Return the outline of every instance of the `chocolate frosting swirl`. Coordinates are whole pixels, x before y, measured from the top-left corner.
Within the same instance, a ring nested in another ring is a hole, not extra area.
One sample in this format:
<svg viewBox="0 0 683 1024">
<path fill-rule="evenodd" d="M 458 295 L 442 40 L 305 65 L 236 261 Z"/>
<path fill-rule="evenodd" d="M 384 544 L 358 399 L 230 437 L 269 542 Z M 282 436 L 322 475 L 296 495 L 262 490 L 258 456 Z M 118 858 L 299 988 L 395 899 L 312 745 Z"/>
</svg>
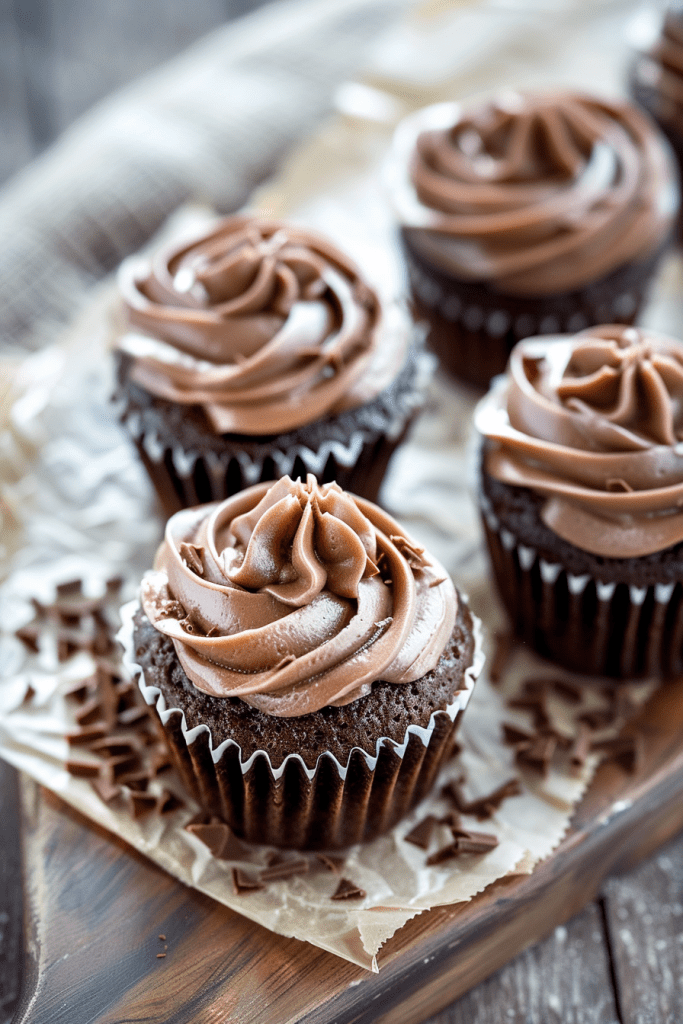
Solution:
<svg viewBox="0 0 683 1024">
<path fill-rule="evenodd" d="M 396 190 L 399 216 L 410 243 L 431 263 L 460 279 L 492 282 L 500 292 L 536 296 L 570 291 L 601 278 L 624 264 L 648 258 L 667 240 L 679 200 L 669 151 L 651 121 L 630 104 L 568 93 L 522 95 L 514 93 L 465 111 L 456 104 L 441 104 L 418 113 L 397 133 L 395 163 L 408 168 L 409 178 Z"/>
<path fill-rule="evenodd" d="M 649 50 L 641 55 L 636 65 L 635 72 L 637 82 L 649 90 L 654 90 L 656 102 L 653 112 L 660 121 L 678 131 L 683 133 L 683 5 L 676 3 L 665 14 L 660 36 Z"/>
<path fill-rule="evenodd" d="M 167 248 L 148 261 L 127 261 L 120 270 L 120 286 L 132 330 L 117 340 L 118 348 L 132 356 L 131 379 L 151 394 L 176 403 L 202 406 L 214 432 L 264 436 L 283 433 L 319 418 L 371 401 L 395 376 L 405 357 L 408 328 L 392 324 L 374 292 L 363 283 L 354 264 L 325 239 L 303 229 L 241 215 L 223 220 L 206 235 L 188 244 Z M 377 350 L 389 347 L 389 358 Z"/>
<path fill-rule="evenodd" d="M 142 582 L 142 605 L 154 627 L 171 637 L 183 669 L 197 688 L 216 697 L 237 697 L 273 716 L 303 716 L 328 705 L 344 705 L 369 692 L 375 679 L 400 684 L 416 680 L 435 667 L 453 629 L 457 605 L 453 584 L 439 564 L 416 545 L 390 516 L 368 501 L 344 492 L 335 483 L 319 486 L 312 475 L 304 483 L 285 477 L 273 485 L 261 483 L 224 502 L 183 511 L 170 518 L 152 573 Z"/>
<path fill-rule="evenodd" d="M 476 426 L 487 441 L 484 466 L 488 474 L 505 483 L 529 488 L 546 497 L 540 517 L 556 534 L 583 550 L 611 558 L 637 557 L 665 549 L 683 540 L 683 342 L 621 325 L 592 328 L 573 337 L 530 339 L 516 346 L 510 359 L 508 379 L 502 379 L 476 410 Z"/>
</svg>

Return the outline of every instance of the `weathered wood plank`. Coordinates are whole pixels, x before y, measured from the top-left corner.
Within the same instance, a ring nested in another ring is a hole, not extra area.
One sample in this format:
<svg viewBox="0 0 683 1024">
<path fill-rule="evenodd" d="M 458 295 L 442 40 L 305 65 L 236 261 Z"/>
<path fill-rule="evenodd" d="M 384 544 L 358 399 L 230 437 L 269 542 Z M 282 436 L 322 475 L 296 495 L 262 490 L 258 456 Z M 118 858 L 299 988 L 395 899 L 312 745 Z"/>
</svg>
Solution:
<svg viewBox="0 0 683 1024">
<path fill-rule="evenodd" d="M 442 1012 L 430 1018 L 425 1024 L 619 1024 L 615 999 L 610 976 L 610 968 L 601 909 L 593 902 L 565 925 L 559 926 L 547 939 L 523 953 L 496 974 Z"/>
<path fill-rule="evenodd" d="M 436 909 L 409 922 L 382 951 L 380 975 L 371 975 L 315 948 L 271 934 L 177 882 L 47 794 L 27 782 L 25 837 L 29 911 L 37 929 L 29 938 L 28 980 L 15 1024 L 114 1024 L 122 1019 L 158 1024 L 230 1020 L 247 1024 L 416 1024 L 442 1009 L 573 916 L 594 897 L 610 872 L 627 870 L 683 828 L 683 681 L 655 695 L 644 715 L 645 756 L 642 771 L 633 778 L 614 765 L 604 765 L 574 818 L 572 829 L 557 851 L 529 876 L 510 877 L 495 884 L 469 904 Z M 157 961 L 159 932 L 169 938 L 167 957 Z M 40 793 L 33 810 L 31 793 Z"/>
<path fill-rule="evenodd" d="M 683 1020 L 683 835 L 668 845 L 656 856 L 626 876 L 611 879 L 605 887 L 604 901 L 621 1014 L 623 1024 L 674 1024 Z"/>
<path fill-rule="evenodd" d="M 0 1024 L 11 1019 L 20 993 L 24 947 L 22 928 L 22 883 L 18 785 L 17 772 L 4 762 L 0 761 L 0 880 Z"/>
</svg>

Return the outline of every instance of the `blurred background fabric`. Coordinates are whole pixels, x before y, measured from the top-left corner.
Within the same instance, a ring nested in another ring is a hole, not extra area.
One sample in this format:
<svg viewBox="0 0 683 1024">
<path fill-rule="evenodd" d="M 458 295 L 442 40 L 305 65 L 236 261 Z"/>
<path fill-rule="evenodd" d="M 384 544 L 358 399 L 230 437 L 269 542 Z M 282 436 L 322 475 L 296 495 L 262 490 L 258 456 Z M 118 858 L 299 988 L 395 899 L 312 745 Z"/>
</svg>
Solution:
<svg viewBox="0 0 683 1024">
<path fill-rule="evenodd" d="M 4 107 L 4 174 L 35 156 L 29 165 L 7 181 L 0 193 L 0 347 L 6 352 L 39 347 L 54 338 L 55 328 L 77 312 L 90 287 L 146 241 L 173 210 L 187 199 L 200 200 L 225 213 L 242 205 L 255 185 L 271 173 L 285 152 L 313 128 L 329 108 L 335 87 L 358 69 L 377 34 L 409 0 L 280 0 L 221 26 L 196 43 L 196 36 L 246 9 L 260 6 L 259 0 L 196 0 L 191 6 L 145 0 L 145 18 L 130 17 L 135 34 L 125 43 L 131 52 L 120 53 L 127 7 L 101 0 L 88 4 L 53 3 L 43 0 L 4 0 L 0 21 L 0 83 Z M 68 128 L 72 118 L 117 85 L 191 43 L 189 49 L 98 103 Z M 116 8 L 120 22 L 108 45 L 107 29 Z"/>
</svg>

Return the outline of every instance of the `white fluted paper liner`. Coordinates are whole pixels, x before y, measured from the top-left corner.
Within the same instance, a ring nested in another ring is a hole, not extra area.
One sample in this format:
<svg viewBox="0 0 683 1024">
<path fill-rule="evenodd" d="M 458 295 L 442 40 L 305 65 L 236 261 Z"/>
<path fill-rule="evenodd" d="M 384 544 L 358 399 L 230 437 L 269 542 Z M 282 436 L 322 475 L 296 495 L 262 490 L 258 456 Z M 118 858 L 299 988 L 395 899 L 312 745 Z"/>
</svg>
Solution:
<svg viewBox="0 0 683 1024">
<path fill-rule="evenodd" d="M 120 608 L 122 625 L 116 637 L 123 649 L 123 663 L 131 678 L 137 678 L 140 691 L 146 703 L 155 707 L 163 726 L 175 714 L 180 714 L 182 735 L 189 747 L 201 733 L 206 732 L 209 737 L 209 747 L 214 764 L 218 763 L 226 750 L 234 746 L 239 753 L 239 763 L 243 776 L 249 771 L 257 758 L 265 757 L 273 778 L 278 780 L 283 774 L 289 760 L 298 761 L 307 777 L 311 779 L 315 776 L 320 759 L 324 757 L 332 762 L 342 781 L 346 778 L 348 763 L 342 764 L 330 751 L 319 755 L 315 767 L 309 768 L 298 753 L 289 754 L 277 768 L 273 768 L 269 753 L 264 750 L 257 750 L 244 761 L 240 745 L 230 738 L 214 748 L 210 727 L 204 724 L 188 729 L 184 712 L 177 708 L 169 708 L 160 689 L 147 683 L 142 668 L 135 660 L 133 619 L 140 606 L 136 598 Z M 387 737 L 378 737 L 374 756 L 358 747 L 349 751 L 349 760 L 354 749 L 358 749 L 364 757 L 368 768 L 374 772 L 382 746 L 389 742 L 392 752 L 403 759 L 411 735 L 417 736 L 426 748 L 429 744 L 436 722 L 436 715 L 446 713 L 452 723 L 466 708 L 484 664 L 482 622 L 473 615 L 473 630 L 475 645 L 472 664 L 464 671 L 464 688 L 455 693 L 453 702 L 441 712 L 433 712 L 426 727 L 412 724 L 407 728 L 403 742 L 399 744 Z"/>
</svg>

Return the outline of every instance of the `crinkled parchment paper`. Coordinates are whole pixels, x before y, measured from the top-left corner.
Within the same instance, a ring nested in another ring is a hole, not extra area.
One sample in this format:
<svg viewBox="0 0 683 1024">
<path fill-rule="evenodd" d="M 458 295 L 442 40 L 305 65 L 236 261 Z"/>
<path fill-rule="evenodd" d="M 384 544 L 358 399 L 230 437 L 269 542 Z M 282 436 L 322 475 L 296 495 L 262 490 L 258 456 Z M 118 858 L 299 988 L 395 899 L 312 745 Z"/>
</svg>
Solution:
<svg viewBox="0 0 683 1024">
<path fill-rule="evenodd" d="M 112 369 L 107 351 L 114 289 L 105 284 L 70 333 L 53 346 L 18 363 L 3 364 L 3 410 L 0 419 L 0 507 L 5 581 L 0 592 L 0 660 L 5 681 L 0 684 L 0 755 L 184 881 L 277 933 L 304 939 L 368 969 L 377 970 L 376 954 L 384 942 L 409 919 L 429 907 L 466 901 L 505 874 L 529 871 L 559 843 L 596 766 L 590 757 L 578 775 L 554 766 L 546 777 L 522 774 L 523 794 L 506 800 L 490 821 L 480 824 L 465 815 L 463 825 L 496 833 L 500 845 L 485 856 L 460 858 L 427 868 L 425 852 L 401 838 L 427 813 L 444 814 L 449 808 L 439 790 L 388 836 L 350 850 L 343 873 L 366 891 L 365 899 L 346 903 L 329 900 L 339 879 L 324 870 L 269 884 L 264 891 L 234 896 L 230 868 L 265 866 L 268 850 L 256 847 L 243 862 L 219 862 L 183 826 L 196 810 L 192 804 L 167 816 L 134 819 L 100 800 L 86 780 L 72 777 L 65 769 L 73 710 L 62 694 L 69 684 L 90 675 L 95 665 L 84 651 L 61 664 L 49 636 L 35 656 L 12 633 L 34 616 L 30 598 L 52 601 L 56 583 L 81 576 L 87 590 L 97 593 L 112 574 L 125 577 L 122 600 L 131 597 L 161 538 L 163 525 L 144 471 L 118 425 L 111 401 Z M 401 280 L 392 242 L 391 217 L 381 187 L 381 166 L 394 122 L 409 106 L 458 92 L 498 84 L 484 72 L 485 58 L 510 82 L 516 62 L 490 58 L 520 35 L 546 15 L 534 6 L 500 8 L 501 31 L 477 36 L 475 31 L 487 3 L 471 9 L 426 4 L 384 41 L 366 83 L 343 87 L 339 94 L 340 112 L 290 161 L 280 177 L 257 196 L 254 206 L 325 230 L 354 255 L 379 287 L 396 291 Z M 500 621 L 488 579 L 469 483 L 471 396 L 437 374 L 429 393 L 427 411 L 394 461 L 383 494 L 384 503 L 448 568 L 492 633 Z M 482 796 L 519 772 L 500 738 L 502 720 L 528 725 L 528 717 L 505 707 L 504 700 L 517 681 L 544 670 L 541 663 L 524 651 L 516 655 L 503 691 L 493 688 L 484 673 L 476 687 L 461 728 L 462 756 L 449 767 L 442 782 L 467 772 L 466 797 Z M 562 53 L 569 52 L 568 36 L 596 62 L 601 40 L 614 39 L 615 5 L 593 6 L 589 17 L 582 4 L 567 4 Z M 474 35 L 462 77 L 439 85 L 426 70 L 425 54 L 437 53 L 428 40 L 462 39 L 463 17 Z M 675 323 L 680 269 L 673 259 L 664 271 L 648 321 L 663 330 Z M 404 79 L 387 83 L 391 53 L 403 54 Z M 557 701 L 553 716 L 568 723 L 577 711 Z M 449 841 L 445 827 L 433 837 L 429 852 Z M 648 687 L 634 687 L 633 699 L 643 700 Z M 36 693 L 30 703 L 23 700 L 29 682 Z M 580 26 L 571 18 L 577 7 L 585 14 Z M 178 778 L 163 783 L 182 793 Z"/>
</svg>

